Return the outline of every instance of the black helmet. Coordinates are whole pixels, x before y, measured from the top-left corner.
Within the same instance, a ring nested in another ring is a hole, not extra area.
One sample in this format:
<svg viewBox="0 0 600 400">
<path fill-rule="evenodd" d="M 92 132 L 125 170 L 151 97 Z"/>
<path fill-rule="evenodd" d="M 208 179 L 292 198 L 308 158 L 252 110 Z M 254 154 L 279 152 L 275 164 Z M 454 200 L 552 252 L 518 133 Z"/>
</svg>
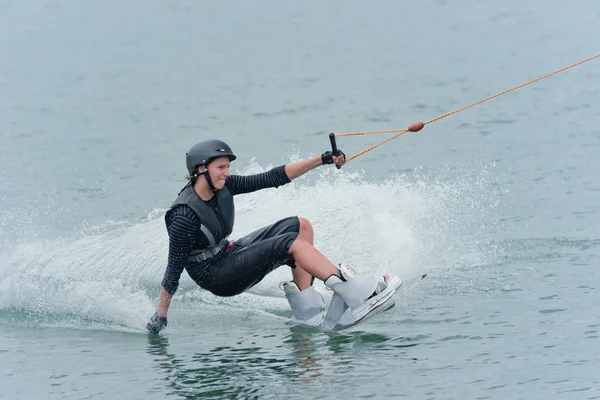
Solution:
<svg viewBox="0 0 600 400">
<path fill-rule="evenodd" d="M 211 139 L 195 144 L 186 154 L 186 165 L 189 173 L 192 174 L 199 165 L 206 165 L 213 159 L 220 157 L 227 156 L 231 162 L 236 159 L 236 157 L 229 146 L 221 140 Z"/>
</svg>

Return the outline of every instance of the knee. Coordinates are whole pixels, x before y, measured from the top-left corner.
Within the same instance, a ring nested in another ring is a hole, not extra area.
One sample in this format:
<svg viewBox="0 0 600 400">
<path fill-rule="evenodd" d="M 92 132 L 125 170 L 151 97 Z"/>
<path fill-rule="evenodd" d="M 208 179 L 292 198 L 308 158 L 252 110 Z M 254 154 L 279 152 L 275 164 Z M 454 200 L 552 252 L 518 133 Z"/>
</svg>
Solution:
<svg viewBox="0 0 600 400">
<path fill-rule="evenodd" d="M 292 243 L 289 248 L 289 254 L 293 254 L 298 250 L 310 244 L 305 237 L 300 234 L 298 234 Z"/>
<path fill-rule="evenodd" d="M 301 217 L 298 218 L 300 227 L 299 226 L 300 235 L 302 236 L 309 241 L 312 240 L 314 233 L 312 225 L 309 220 Z"/>
</svg>

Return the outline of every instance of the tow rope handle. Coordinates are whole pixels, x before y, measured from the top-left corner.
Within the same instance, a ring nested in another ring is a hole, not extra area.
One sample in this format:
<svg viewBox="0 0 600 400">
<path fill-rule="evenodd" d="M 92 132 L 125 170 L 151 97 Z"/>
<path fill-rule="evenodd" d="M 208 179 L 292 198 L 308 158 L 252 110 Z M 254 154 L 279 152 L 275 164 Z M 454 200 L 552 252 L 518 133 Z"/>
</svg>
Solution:
<svg viewBox="0 0 600 400">
<path fill-rule="evenodd" d="M 331 141 L 332 154 L 336 156 L 336 157 L 339 156 L 339 152 L 337 148 L 336 140 L 335 135 L 334 133 L 330 133 L 329 135 L 330 143 Z M 336 168 L 339 169 L 342 167 L 340 165 L 339 167 L 336 163 Z"/>
</svg>

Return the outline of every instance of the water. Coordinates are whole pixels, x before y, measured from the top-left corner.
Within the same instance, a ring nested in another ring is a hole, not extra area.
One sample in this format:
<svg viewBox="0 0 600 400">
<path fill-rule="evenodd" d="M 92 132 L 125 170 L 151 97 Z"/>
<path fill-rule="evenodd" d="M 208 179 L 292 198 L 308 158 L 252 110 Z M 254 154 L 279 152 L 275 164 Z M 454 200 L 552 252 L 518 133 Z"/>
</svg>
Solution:
<svg viewBox="0 0 600 400">
<path fill-rule="evenodd" d="M 447 1 L 304 4 L 260 3 L 60 1 L 0 2 L 0 90 L 0 201 L 0 311 L 0 398 L 57 399 L 112 398 L 364 398 L 591 399 L 600 397 L 597 286 L 600 255 L 598 153 L 600 147 L 598 59 L 433 123 L 417 134 L 407 134 L 353 160 L 340 171 L 324 166 L 283 187 L 238 197 L 235 237 L 283 217 L 298 214 L 313 221 L 316 245 L 334 261 L 347 263 L 360 271 L 388 271 L 404 276 L 429 274 L 393 311 L 349 333 L 332 335 L 287 324 L 290 312 L 277 283 L 290 275 L 283 266 L 250 291 L 236 298 L 217 298 L 197 289 L 185 273 L 171 307 L 168 328 L 157 338 L 140 331 L 154 309 L 166 260 L 167 242 L 162 215 L 184 182 L 184 152 L 197 141 L 215 135 L 229 142 L 239 156 L 233 167 L 238 174 L 258 172 L 327 150 L 329 133 L 403 128 L 415 120 L 426 120 L 599 53 L 592 38 L 600 35 L 600 13 L 592 0 L 565 3 L 468 1 L 460 7 Z M 337 144 L 350 156 L 389 136 L 340 137 Z"/>
</svg>

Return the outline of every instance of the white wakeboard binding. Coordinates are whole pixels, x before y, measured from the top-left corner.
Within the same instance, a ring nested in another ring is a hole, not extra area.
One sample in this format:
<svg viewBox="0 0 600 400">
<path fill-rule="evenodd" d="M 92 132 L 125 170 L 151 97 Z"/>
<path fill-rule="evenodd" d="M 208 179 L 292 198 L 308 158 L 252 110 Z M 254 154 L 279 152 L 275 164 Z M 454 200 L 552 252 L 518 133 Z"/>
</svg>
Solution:
<svg viewBox="0 0 600 400">
<path fill-rule="evenodd" d="M 341 278 L 333 275 L 325 281 L 325 285 L 335 292 L 330 305 L 321 324 L 326 329 L 337 331 L 358 324 L 367 319 L 386 310 L 394 305 L 397 296 L 395 296 L 397 290 L 402 284 L 402 280 L 396 276 L 391 277 L 387 282 L 384 276 L 366 275 L 358 275 L 347 266 L 339 265 Z"/>
<path fill-rule="evenodd" d="M 323 294 L 317 291 L 312 285 L 301 292 L 294 280 L 280 283 L 280 287 L 284 292 L 289 303 L 293 314 L 292 321 L 313 326 L 319 326 L 325 318 L 325 314 L 331 303 L 332 296 L 327 294 Z"/>
</svg>

